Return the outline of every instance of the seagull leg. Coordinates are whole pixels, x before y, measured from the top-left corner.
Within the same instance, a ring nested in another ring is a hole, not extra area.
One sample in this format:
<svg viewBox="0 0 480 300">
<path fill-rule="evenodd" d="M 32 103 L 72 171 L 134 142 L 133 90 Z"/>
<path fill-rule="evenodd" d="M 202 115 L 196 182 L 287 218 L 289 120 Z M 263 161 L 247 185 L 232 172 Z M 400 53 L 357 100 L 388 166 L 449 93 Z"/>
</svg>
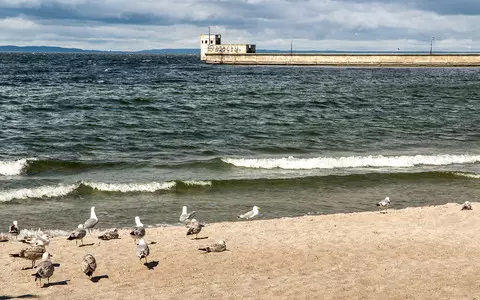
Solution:
<svg viewBox="0 0 480 300">
<path fill-rule="evenodd" d="M 82 247 L 84 244 L 83 243 L 83 239 L 81 239 Z"/>
</svg>

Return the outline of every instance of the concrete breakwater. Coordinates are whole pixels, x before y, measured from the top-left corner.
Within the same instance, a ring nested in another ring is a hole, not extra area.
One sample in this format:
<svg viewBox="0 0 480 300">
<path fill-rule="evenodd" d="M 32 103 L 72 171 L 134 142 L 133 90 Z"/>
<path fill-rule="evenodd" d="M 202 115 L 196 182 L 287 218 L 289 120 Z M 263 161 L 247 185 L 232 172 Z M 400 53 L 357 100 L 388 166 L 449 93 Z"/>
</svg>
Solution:
<svg viewBox="0 0 480 300">
<path fill-rule="evenodd" d="M 448 54 L 444 53 L 440 54 L 323 54 L 319 53 L 312 54 L 284 53 L 280 54 L 258 53 L 230 54 L 206 53 L 206 62 L 211 64 L 250 65 L 289 65 L 322 66 L 353 66 L 376 67 L 476 67 L 480 67 L 480 54 Z"/>
</svg>

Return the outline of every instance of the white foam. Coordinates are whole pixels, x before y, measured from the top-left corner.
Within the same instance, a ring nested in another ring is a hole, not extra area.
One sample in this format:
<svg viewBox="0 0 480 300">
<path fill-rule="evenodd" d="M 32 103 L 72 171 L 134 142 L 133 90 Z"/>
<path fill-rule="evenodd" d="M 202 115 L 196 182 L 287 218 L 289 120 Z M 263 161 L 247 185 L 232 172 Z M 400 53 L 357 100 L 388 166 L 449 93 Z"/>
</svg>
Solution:
<svg viewBox="0 0 480 300">
<path fill-rule="evenodd" d="M 72 184 L 70 185 L 44 186 L 33 188 L 16 189 L 4 191 L 0 192 L 0 202 L 6 202 L 15 199 L 40 198 L 45 197 L 57 197 L 66 195 L 70 193 L 75 190 L 78 186 L 78 184 Z"/>
<path fill-rule="evenodd" d="M 20 175 L 25 167 L 29 164 L 26 158 L 22 159 L 21 159 L 14 161 L 0 161 L 0 175 L 9 176 L 11 176 Z"/>
<path fill-rule="evenodd" d="M 467 177 L 467 178 L 480 179 L 480 174 L 464 173 L 452 173 L 456 176 Z"/>
<path fill-rule="evenodd" d="M 68 231 L 60 230 L 48 230 L 42 231 L 40 228 L 36 230 L 32 229 L 22 229 L 19 234 L 18 237 L 19 240 L 26 238 L 38 238 L 42 236 L 44 234 L 46 234 L 51 237 L 68 236 L 69 232 Z"/>
<path fill-rule="evenodd" d="M 83 184 L 92 188 L 100 191 L 121 192 L 154 192 L 160 190 L 169 190 L 177 184 L 174 182 L 166 182 L 160 183 L 156 182 L 144 183 L 104 183 L 88 182 L 82 181 L 82 185 Z"/>
<path fill-rule="evenodd" d="M 239 167 L 266 169 L 272 169 L 276 168 L 285 169 L 322 169 L 345 168 L 372 167 L 391 167 L 404 168 L 422 165 L 435 165 L 466 164 L 480 162 L 480 155 L 455 155 L 443 154 L 441 155 L 425 155 L 403 156 L 387 156 L 379 155 L 339 157 L 330 157 L 298 158 L 292 157 L 259 159 L 253 158 L 222 158 L 223 162 Z"/>
<path fill-rule="evenodd" d="M 210 181 L 200 181 L 190 180 L 188 181 L 182 181 L 185 185 L 196 186 L 211 186 L 212 184 L 212 182 Z"/>
</svg>

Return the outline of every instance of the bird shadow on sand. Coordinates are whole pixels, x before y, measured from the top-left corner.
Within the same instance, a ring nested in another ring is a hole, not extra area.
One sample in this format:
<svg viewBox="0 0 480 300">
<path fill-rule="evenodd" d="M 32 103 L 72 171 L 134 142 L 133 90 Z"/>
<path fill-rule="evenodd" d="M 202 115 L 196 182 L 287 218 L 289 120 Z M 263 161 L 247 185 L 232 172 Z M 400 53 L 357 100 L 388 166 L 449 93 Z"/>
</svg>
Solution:
<svg viewBox="0 0 480 300">
<path fill-rule="evenodd" d="M 152 270 L 159 265 L 159 261 L 151 261 L 147 263 L 144 263 L 145 266 L 150 270 Z"/>
<path fill-rule="evenodd" d="M 58 268 L 59 266 L 60 268 L 60 264 L 58 263 L 53 263 L 53 266 Z"/>
<path fill-rule="evenodd" d="M 0 242 L 7 242 L 10 240 L 0 240 Z M 0 296 L 1 297 L 2 297 L 4 296 Z M 7 299 L 6 297 L 5 299 Z M 3 298 L 0 298 L 1 299 Z"/>
<path fill-rule="evenodd" d="M 26 294 L 18 296 L 0 296 L 0 300 L 15 299 L 20 299 L 37 298 L 41 298 L 38 295 Z"/>
<path fill-rule="evenodd" d="M 158 243 L 153 241 L 148 244 L 152 245 L 156 244 Z"/>
<path fill-rule="evenodd" d="M 55 282 L 47 283 L 42 286 L 42 288 L 46 288 L 52 286 L 67 285 L 69 280 L 62 280 L 64 281 L 59 281 Z"/>
<path fill-rule="evenodd" d="M 79 247 L 92 246 L 96 243 L 90 243 L 88 244 L 84 244 L 79 246 Z"/>
<path fill-rule="evenodd" d="M 208 239 L 208 235 L 207 237 L 203 237 L 193 238 L 190 240 L 199 240 Z"/>
<path fill-rule="evenodd" d="M 95 283 L 99 282 L 100 280 L 106 278 L 104 279 L 109 278 L 109 276 L 105 274 L 106 275 L 101 275 L 92 277 L 90 280 Z"/>
</svg>

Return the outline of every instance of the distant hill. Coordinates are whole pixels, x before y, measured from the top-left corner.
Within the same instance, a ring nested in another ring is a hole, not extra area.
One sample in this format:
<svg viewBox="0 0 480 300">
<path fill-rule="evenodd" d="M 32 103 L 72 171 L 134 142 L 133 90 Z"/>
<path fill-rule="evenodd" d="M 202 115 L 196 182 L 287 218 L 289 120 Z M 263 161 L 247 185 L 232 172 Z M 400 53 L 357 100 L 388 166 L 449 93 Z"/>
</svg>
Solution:
<svg viewBox="0 0 480 300">
<path fill-rule="evenodd" d="M 0 52 L 24 52 L 47 53 L 78 53 L 82 52 L 87 53 L 93 53 L 100 52 L 102 51 L 92 50 L 86 50 L 75 48 L 52 47 L 48 46 L 21 46 L 7 45 L 5 46 L 0 46 Z"/>
<path fill-rule="evenodd" d="M 16 52 L 39 53 L 132 53 L 155 54 L 200 54 L 200 49 L 185 49 L 181 48 L 177 49 L 155 49 L 136 51 L 113 51 L 91 50 L 87 50 L 76 48 L 50 47 L 52 46 L 21 46 L 7 45 L 5 46 L 0 46 L 0 52 Z"/>
<path fill-rule="evenodd" d="M 190 48 L 180 48 L 176 49 L 174 48 L 168 49 L 155 49 L 136 51 L 135 53 L 155 54 L 195 54 L 200 55 L 200 49 Z"/>
<path fill-rule="evenodd" d="M 143 54 L 169 54 L 192 55 L 200 55 L 200 48 L 176 48 L 156 49 L 152 49 L 136 51 L 114 51 L 92 50 L 87 50 L 76 48 L 69 48 L 45 46 L 23 46 L 7 45 L 5 46 L 0 46 L 0 52 L 13 52 L 36 53 L 109 53 L 130 54 L 134 53 Z M 358 51 L 328 50 L 295 50 L 294 48 L 293 53 L 328 53 L 332 54 L 353 53 L 369 53 L 373 54 L 386 53 L 407 53 L 411 54 L 424 53 L 428 53 L 425 51 Z M 290 53 L 290 50 L 261 49 L 257 49 L 257 53 Z M 466 53 L 459 51 L 435 51 L 435 53 Z"/>
</svg>

